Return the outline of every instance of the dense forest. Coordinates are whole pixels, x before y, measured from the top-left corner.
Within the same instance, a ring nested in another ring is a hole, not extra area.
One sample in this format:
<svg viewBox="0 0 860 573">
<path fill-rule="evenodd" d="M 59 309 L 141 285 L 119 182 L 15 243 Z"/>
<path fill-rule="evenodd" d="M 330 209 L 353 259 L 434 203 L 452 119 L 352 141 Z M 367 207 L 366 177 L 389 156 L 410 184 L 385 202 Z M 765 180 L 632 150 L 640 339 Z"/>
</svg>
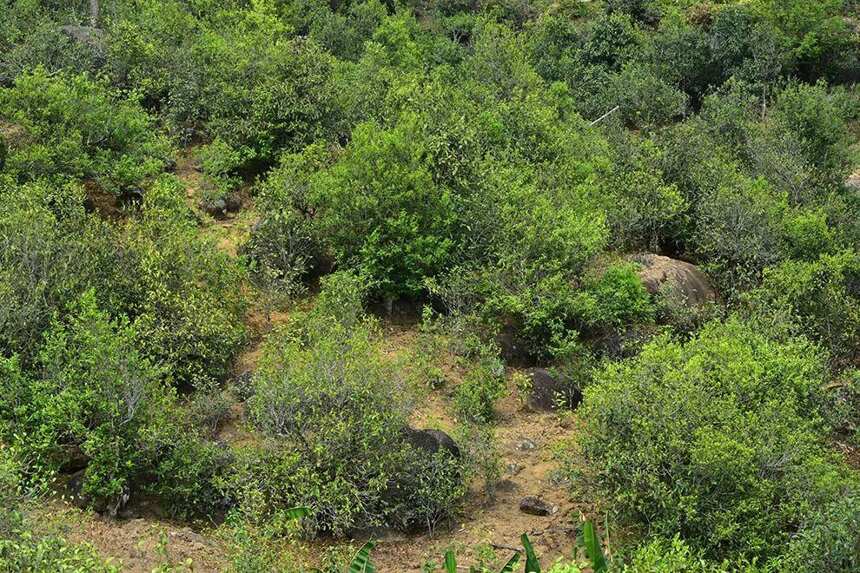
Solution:
<svg viewBox="0 0 860 573">
<path fill-rule="evenodd" d="M 853 0 L 0 0 L 0 572 L 406 572 L 815 573 L 860 571 L 860 55 L 860 2 Z"/>
</svg>

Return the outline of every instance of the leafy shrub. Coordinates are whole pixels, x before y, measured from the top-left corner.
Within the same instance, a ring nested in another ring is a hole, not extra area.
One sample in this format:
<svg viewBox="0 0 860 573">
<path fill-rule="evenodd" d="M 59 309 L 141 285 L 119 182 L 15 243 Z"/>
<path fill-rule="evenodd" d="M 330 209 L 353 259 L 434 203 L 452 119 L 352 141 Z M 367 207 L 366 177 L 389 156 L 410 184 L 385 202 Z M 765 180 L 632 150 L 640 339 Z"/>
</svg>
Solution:
<svg viewBox="0 0 860 573">
<path fill-rule="evenodd" d="M 200 148 L 199 153 L 202 170 L 213 179 L 220 193 L 226 193 L 239 185 L 240 181 L 236 174 L 237 169 L 243 164 L 243 155 L 232 148 L 221 139 L 216 139 L 210 143 Z"/>
<path fill-rule="evenodd" d="M 199 439 L 193 432 L 174 436 L 175 440 L 154 467 L 152 473 L 157 480 L 147 488 L 167 507 L 171 515 L 182 518 L 199 517 L 211 517 L 226 509 L 226 499 L 220 486 L 234 458 L 225 447 Z"/>
<path fill-rule="evenodd" d="M 255 377 L 256 390 L 249 402 L 252 421 L 273 442 L 267 448 L 244 459 L 231 482 L 241 507 L 251 515 L 271 518 L 273 510 L 301 505 L 311 508 L 318 530 L 340 534 L 349 528 L 376 525 L 410 526 L 417 522 L 431 526 L 448 514 L 462 487 L 456 458 L 444 456 L 429 457 L 409 446 L 404 432 L 410 407 L 409 390 L 398 378 L 391 365 L 382 358 L 377 327 L 362 315 L 360 293 L 354 278 L 342 275 L 327 282 L 320 304 L 305 317 L 269 337 Z"/>
<path fill-rule="evenodd" d="M 766 269 L 762 286 L 748 294 L 747 299 L 756 313 L 761 317 L 763 325 L 787 327 L 821 343 L 829 352 L 835 366 L 853 364 L 857 354 L 858 338 L 860 334 L 860 293 L 858 289 L 860 278 L 860 257 L 852 250 L 833 255 L 823 255 L 815 261 L 787 261 L 778 266 Z"/>
<path fill-rule="evenodd" d="M 76 455 L 87 459 L 81 495 L 114 513 L 129 497 L 148 462 L 146 433 L 161 421 L 171 404 L 171 396 L 161 384 L 161 372 L 142 356 L 135 345 L 137 333 L 126 320 L 113 320 L 98 309 L 93 292 L 87 292 L 72 309 L 67 321 L 55 321 L 45 335 L 45 344 L 39 355 L 40 370 L 37 378 L 18 386 L 8 386 L 23 381 L 19 374 L 4 381 L 4 394 L 13 399 L 12 419 L 7 422 L 8 434 L 4 437 L 12 442 L 35 480 L 47 480 L 56 471 L 75 462 Z"/>
<path fill-rule="evenodd" d="M 110 294 L 116 265 L 113 254 L 115 238 L 109 227 L 95 217 L 85 213 L 83 207 L 83 190 L 76 186 L 56 187 L 40 183 L 0 188 L 0 292 L 6 303 L 0 307 L 0 351 L 7 356 L 18 353 L 26 364 L 33 361 L 42 341 L 42 336 L 54 314 L 64 312 L 67 305 L 78 298 L 87 289 L 94 288 L 105 295 Z"/>
<path fill-rule="evenodd" d="M 801 526 L 800 530 L 792 541 L 783 564 L 786 570 L 809 571 L 851 571 L 860 567 L 860 542 L 857 538 L 857 532 L 860 525 L 860 503 L 857 490 L 853 490 L 811 513 Z M 811 552 L 810 548 L 819 548 Z"/>
<path fill-rule="evenodd" d="M 370 124 L 361 125 L 352 133 L 352 140 L 341 159 L 329 169 L 319 172 L 310 181 L 311 204 L 316 207 L 315 225 L 335 262 L 342 267 L 355 269 L 370 282 L 375 291 L 389 297 L 418 294 L 422 289 L 424 278 L 436 274 L 449 264 L 453 243 L 450 237 L 454 214 L 454 201 L 448 191 L 434 183 L 426 161 L 422 141 L 414 137 L 415 117 L 406 119 L 393 129 L 385 130 Z"/>
<path fill-rule="evenodd" d="M 243 321 L 244 301 L 240 289 L 241 269 L 227 254 L 219 251 L 212 242 L 199 235 L 182 198 L 182 187 L 175 179 L 161 178 L 144 197 L 141 219 L 126 225 L 123 241 L 125 250 L 120 265 L 122 272 L 116 287 L 122 297 L 122 309 L 133 318 L 142 349 L 154 362 L 166 365 L 176 384 L 190 386 L 205 386 L 226 376 L 230 363 L 243 342 L 245 333 Z"/>
<path fill-rule="evenodd" d="M 104 44 L 97 38 L 92 42 L 83 42 L 75 40 L 62 30 L 61 24 L 68 24 L 69 10 L 52 9 L 39 2 L 14 2 L 6 5 L 0 19 L 0 85 L 12 85 L 17 75 L 42 65 L 50 73 L 56 73 L 60 71 L 85 72 L 95 73 L 104 63 Z"/>
<path fill-rule="evenodd" d="M 304 289 L 304 280 L 319 265 L 322 254 L 318 235 L 314 232 L 311 214 L 315 211 L 309 195 L 311 176 L 329 162 L 329 154 L 324 145 L 318 143 L 308 147 L 300 153 L 283 155 L 278 168 L 272 170 L 260 187 L 256 201 L 262 217 L 258 224 L 253 228 L 249 242 L 242 249 L 253 260 L 252 278 L 262 287 L 289 295 L 300 294 Z"/>
<path fill-rule="evenodd" d="M 23 181 L 47 177 L 68 177 L 93 180 L 103 189 L 115 193 L 141 184 L 142 180 L 161 171 L 169 151 L 168 143 L 153 129 L 152 120 L 135 101 L 117 98 L 105 84 L 91 80 L 85 75 L 50 75 L 41 67 L 31 72 L 19 75 L 13 88 L 0 89 L 0 113 L 7 121 L 20 126 L 24 133 L 18 144 L 10 147 L 6 161 L 6 169 Z"/>
<path fill-rule="evenodd" d="M 494 418 L 494 403 L 506 393 L 504 363 L 493 352 L 486 352 L 475 360 L 474 364 L 467 372 L 461 384 L 457 386 L 454 396 L 455 409 L 464 420 L 474 423 L 486 423 Z"/>
<path fill-rule="evenodd" d="M 635 266 L 629 263 L 614 263 L 604 269 L 589 273 L 583 278 L 582 290 L 576 295 L 575 302 L 576 311 L 582 325 L 595 331 L 618 329 L 624 326 L 653 320 L 654 310 L 648 293 L 636 273 Z"/>
<path fill-rule="evenodd" d="M 820 355 L 804 340 L 772 342 L 735 319 L 724 324 L 711 324 L 685 345 L 662 337 L 647 345 L 640 356 L 621 363 L 607 365 L 587 390 L 582 415 L 586 425 L 580 441 L 598 489 L 617 513 L 654 535 L 680 535 L 693 549 L 703 551 L 707 557 L 736 559 L 745 557 L 774 558 L 784 554 L 799 524 L 810 518 L 820 505 L 835 501 L 854 481 L 821 445 L 824 428 L 820 412 L 824 366 Z"/>
<path fill-rule="evenodd" d="M 687 98 L 684 93 L 661 79 L 654 69 L 640 65 L 626 65 L 613 79 L 610 89 L 610 101 L 619 107 L 619 113 L 627 125 L 640 129 L 651 129 L 665 125 L 685 114 L 687 106 Z"/>
</svg>

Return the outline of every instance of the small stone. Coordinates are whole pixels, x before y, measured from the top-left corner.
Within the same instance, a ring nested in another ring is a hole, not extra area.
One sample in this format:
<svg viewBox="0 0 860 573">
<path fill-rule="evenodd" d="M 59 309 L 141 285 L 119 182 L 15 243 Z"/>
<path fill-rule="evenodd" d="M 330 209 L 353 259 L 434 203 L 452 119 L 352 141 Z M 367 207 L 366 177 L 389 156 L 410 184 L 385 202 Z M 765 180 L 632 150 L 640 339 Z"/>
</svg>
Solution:
<svg viewBox="0 0 860 573">
<path fill-rule="evenodd" d="M 531 440 L 527 438 L 525 438 L 519 441 L 518 441 L 516 445 L 516 449 L 520 451 L 531 451 L 537 449 L 537 445 Z"/>
<path fill-rule="evenodd" d="M 507 473 L 513 476 L 515 476 L 521 472 L 523 468 L 518 464 L 516 463 L 509 463 L 507 466 Z"/>
<path fill-rule="evenodd" d="M 526 496 L 520 502 L 519 507 L 520 511 L 531 515 L 542 516 L 549 516 L 557 511 L 557 507 L 550 504 L 541 498 L 536 496 Z"/>
</svg>

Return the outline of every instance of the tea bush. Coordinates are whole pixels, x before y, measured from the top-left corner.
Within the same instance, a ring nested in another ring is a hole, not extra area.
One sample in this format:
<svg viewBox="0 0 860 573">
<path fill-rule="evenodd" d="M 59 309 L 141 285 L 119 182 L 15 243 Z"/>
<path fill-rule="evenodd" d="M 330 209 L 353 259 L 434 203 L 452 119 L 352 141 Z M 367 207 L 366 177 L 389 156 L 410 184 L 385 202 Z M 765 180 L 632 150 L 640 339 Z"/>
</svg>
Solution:
<svg viewBox="0 0 860 573">
<path fill-rule="evenodd" d="M 856 480 L 820 443 L 827 428 L 822 419 L 822 387 L 826 371 L 822 355 L 804 339 L 774 342 L 734 318 L 724 324 L 711 323 L 686 344 L 661 337 L 646 346 L 638 357 L 605 367 L 586 391 L 581 414 L 586 423 L 581 439 L 582 451 L 589 463 L 596 486 L 617 514 L 652 535 L 680 535 L 691 547 L 712 558 L 777 558 L 787 552 L 794 532 L 825 504 L 832 503 L 856 485 Z"/>
<path fill-rule="evenodd" d="M 408 442 L 404 431 L 411 406 L 410 390 L 382 356 L 377 325 L 362 315 L 360 283 L 346 275 L 336 276 L 327 282 L 318 307 L 268 338 L 255 379 L 255 392 L 249 403 L 252 421 L 270 440 L 270 445 L 257 453 L 250 452 L 232 478 L 232 488 L 243 511 L 271 518 L 274 511 L 300 505 L 311 508 L 317 530 L 339 534 L 359 526 L 388 525 L 406 527 L 418 524 L 433 527 L 441 518 L 449 516 L 455 503 L 464 492 L 456 458 L 443 449 L 433 457 L 415 450 Z"/>
</svg>

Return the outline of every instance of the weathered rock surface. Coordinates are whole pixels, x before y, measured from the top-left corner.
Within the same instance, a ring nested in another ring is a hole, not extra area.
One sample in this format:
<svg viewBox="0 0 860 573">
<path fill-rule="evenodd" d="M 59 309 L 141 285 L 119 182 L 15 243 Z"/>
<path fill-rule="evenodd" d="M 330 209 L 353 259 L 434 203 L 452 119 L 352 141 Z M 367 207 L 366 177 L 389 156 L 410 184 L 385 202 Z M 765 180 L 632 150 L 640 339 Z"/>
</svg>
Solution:
<svg viewBox="0 0 860 573">
<path fill-rule="evenodd" d="M 539 497 L 535 496 L 526 496 L 520 502 L 519 507 L 520 511 L 531 515 L 544 516 L 548 516 L 556 512 L 557 508 Z"/>
<path fill-rule="evenodd" d="M 408 427 L 405 427 L 404 432 L 406 439 L 414 448 L 426 451 L 431 455 L 436 453 L 440 448 L 444 448 L 456 457 L 460 457 L 460 451 L 455 441 L 446 433 L 440 430 L 430 429 L 419 430 Z"/>
<path fill-rule="evenodd" d="M 526 401 L 528 406 L 533 410 L 548 411 L 556 410 L 560 406 L 572 409 L 576 408 L 582 401 L 582 392 L 544 368 L 531 368 L 528 373 L 532 381 L 531 390 Z"/>
<path fill-rule="evenodd" d="M 689 306 L 700 306 L 717 300 L 717 294 L 708 277 L 701 269 L 687 262 L 654 254 L 645 253 L 637 255 L 631 258 L 642 265 L 639 276 L 646 289 L 653 295 L 664 289 L 673 289 L 677 294 L 682 295 Z"/>
</svg>

